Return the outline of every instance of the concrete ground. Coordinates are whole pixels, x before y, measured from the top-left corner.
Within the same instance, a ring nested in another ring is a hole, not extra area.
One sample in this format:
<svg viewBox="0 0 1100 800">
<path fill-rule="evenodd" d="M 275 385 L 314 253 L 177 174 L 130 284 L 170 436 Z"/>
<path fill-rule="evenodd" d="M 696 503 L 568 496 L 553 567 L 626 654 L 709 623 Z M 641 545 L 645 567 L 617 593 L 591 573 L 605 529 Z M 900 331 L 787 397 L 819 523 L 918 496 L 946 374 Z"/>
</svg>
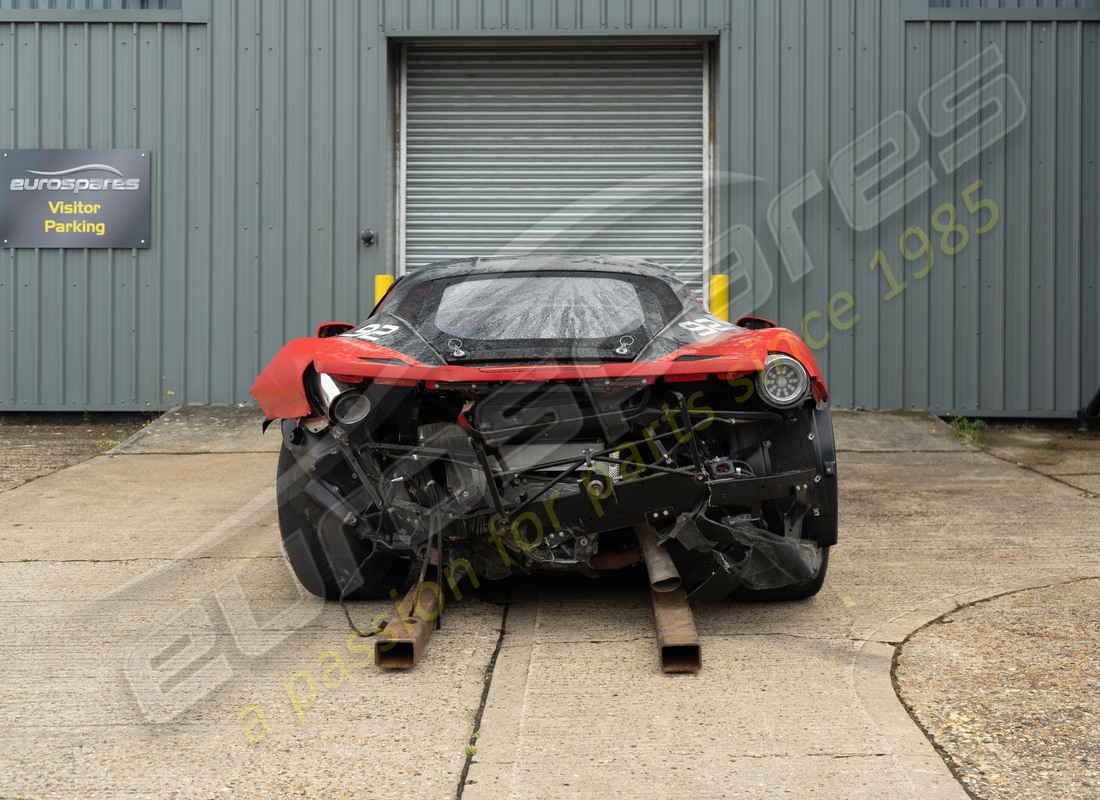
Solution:
<svg viewBox="0 0 1100 800">
<path fill-rule="evenodd" d="M 1014 591 L 958 608 L 914 632 L 899 651 L 894 675 L 901 698 L 941 752 L 960 781 L 976 796 L 988 800 L 1072 800 L 1093 800 L 1100 796 L 1100 592 L 1100 579 L 1082 579 Z M 1078 433 L 1070 427 L 1002 425 L 980 432 L 981 444 L 991 456 L 1064 485 L 1093 500 L 1100 494 L 1100 432 Z M 1097 544 L 1100 532 L 1092 516 L 1070 522 L 1069 534 Z M 1035 524 L 1038 535 L 1047 535 L 1046 505 Z"/>
<path fill-rule="evenodd" d="M 30 415 L 0 415 L 0 492 L 107 452 L 141 428 L 142 422 L 138 422 L 136 417 L 114 415 L 104 420 L 95 415 L 69 416 L 63 423 L 58 414 L 52 421 L 34 420 Z"/>
<path fill-rule="evenodd" d="M 701 607 L 695 616 L 705 647 L 703 672 L 667 677 L 658 670 L 647 596 L 637 574 L 598 581 L 552 576 L 524 583 L 507 608 L 472 599 L 450 605 L 419 667 L 408 673 L 379 673 L 371 663 L 370 643 L 350 634 L 339 607 L 301 595 L 280 553 L 274 503 L 276 435 L 261 436 L 254 410 L 182 408 L 170 413 L 114 451 L 0 494 L 0 769 L 0 797 L 457 797 L 685 797 L 966 798 L 968 793 L 896 696 L 893 673 L 914 714 L 964 781 L 971 763 L 949 725 L 1001 707 L 975 701 L 952 721 L 942 698 L 970 678 L 974 662 L 958 658 L 961 647 L 979 651 L 1006 639 L 992 597 L 1065 597 L 1094 614 L 1100 575 L 1100 501 L 1095 497 L 1100 441 L 1088 439 L 1072 466 L 1022 468 L 995 444 L 987 454 L 960 445 L 943 423 L 926 414 L 836 413 L 843 531 L 822 594 L 804 603 Z M 1032 604 L 1027 623 L 1063 642 L 1076 637 L 1077 655 L 1095 658 L 1096 638 L 1080 627 L 1056 625 Z M 999 779 L 1011 751 L 975 736 Z M 1075 719 L 1042 706 L 1031 717 L 1065 729 Z M 364 626 L 389 605 L 352 603 L 355 620 Z M 918 637 L 945 627 L 958 640 L 924 647 Z M 1047 682 L 1066 661 L 1064 650 L 1033 678 Z M 1061 700 L 1005 683 L 1041 705 Z M 995 616 L 969 620 L 975 609 L 992 609 Z M 945 673 L 961 679 L 932 686 Z"/>
</svg>

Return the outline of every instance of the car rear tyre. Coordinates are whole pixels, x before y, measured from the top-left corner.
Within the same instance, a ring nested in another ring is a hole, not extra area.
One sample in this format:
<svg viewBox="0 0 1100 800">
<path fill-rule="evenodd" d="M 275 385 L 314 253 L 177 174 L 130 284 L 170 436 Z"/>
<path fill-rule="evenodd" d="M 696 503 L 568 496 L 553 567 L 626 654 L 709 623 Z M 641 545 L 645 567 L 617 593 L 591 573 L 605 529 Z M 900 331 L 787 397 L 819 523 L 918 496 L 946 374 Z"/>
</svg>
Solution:
<svg viewBox="0 0 1100 800">
<path fill-rule="evenodd" d="M 306 491 L 310 478 L 291 451 L 284 444 L 280 453 L 277 484 L 278 516 L 284 549 L 294 572 L 301 584 L 314 595 L 327 599 L 372 599 L 384 597 L 401 586 L 408 571 L 408 562 L 373 551 L 372 546 L 348 531 L 340 515 L 320 504 Z"/>
</svg>

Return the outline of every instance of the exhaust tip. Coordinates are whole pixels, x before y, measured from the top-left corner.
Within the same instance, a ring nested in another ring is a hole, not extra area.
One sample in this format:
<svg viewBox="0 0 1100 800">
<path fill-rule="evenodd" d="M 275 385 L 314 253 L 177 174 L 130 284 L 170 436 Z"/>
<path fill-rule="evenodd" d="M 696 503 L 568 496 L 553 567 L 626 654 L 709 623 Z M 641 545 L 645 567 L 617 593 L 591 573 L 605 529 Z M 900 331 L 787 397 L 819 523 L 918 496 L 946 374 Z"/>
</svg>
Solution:
<svg viewBox="0 0 1100 800">
<path fill-rule="evenodd" d="M 666 549 L 658 544 L 654 530 L 647 524 L 637 524 L 635 528 L 635 533 L 642 550 L 652 590 L 659 593 L 667 593 L 675 591 L 682 587 L 682 579 Z"/>
<path fill-rule="evenodd" d="M 695 644 L 687 644 L 665 645 L 661 647 L 660 656 L 662 671 L 666 673 L 690 673 L 700 671 L 702 666 L 701 646 L 696 642 Z"/>
<path fill-rule="evenodd" d="M 679 575 L 673 575 L 660 579 L 651 581 L 651 589 L 656 592 L 661 593 L 666 593 L 675 591 L 682 587 L 682 580 Z"/>
</svg>

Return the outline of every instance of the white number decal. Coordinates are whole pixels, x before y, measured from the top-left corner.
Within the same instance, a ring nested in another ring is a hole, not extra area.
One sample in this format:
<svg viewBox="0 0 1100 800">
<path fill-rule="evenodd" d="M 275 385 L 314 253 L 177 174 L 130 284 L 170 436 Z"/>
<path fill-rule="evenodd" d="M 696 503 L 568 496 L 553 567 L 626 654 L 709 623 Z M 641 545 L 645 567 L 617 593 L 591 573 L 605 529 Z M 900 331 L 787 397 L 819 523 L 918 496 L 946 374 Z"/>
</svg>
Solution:
<svg viewBox="0 0 1100 800">
<path fill-rule="evenodd" d="M 385 325 L 376 323 L 372 323 L 354 331 L 349 332 L 343 335 L 350 337 L 366 341 L 376 341 L 390 335 L 399 330 L 399 326 L 390 324 Z"/>
<path fill-rule="evenodd" d="M 720 320 L 703 317 L 679 323 L 679 326 L 701 337 L 706 337 L 725 332 L 732 329 L 732 326 Z"/>
</svg>

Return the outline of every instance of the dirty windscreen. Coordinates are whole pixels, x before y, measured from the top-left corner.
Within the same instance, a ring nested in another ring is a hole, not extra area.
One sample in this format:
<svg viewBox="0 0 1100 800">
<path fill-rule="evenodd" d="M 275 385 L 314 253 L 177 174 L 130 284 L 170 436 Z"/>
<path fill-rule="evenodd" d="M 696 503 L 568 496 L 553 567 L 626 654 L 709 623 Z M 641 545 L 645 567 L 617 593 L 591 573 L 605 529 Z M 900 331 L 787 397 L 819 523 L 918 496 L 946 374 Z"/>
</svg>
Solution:
<svg viewBox="0 0 1100 800">
<path fill-rule="evenodd" d="M 670 285 L 656 277 L 630 274 L 568 271 L 458 275 L 425 282 L 412 287 L 399 301 L 398 315 L 411 323 L 423 337 L 437 347 L 453 339 L 462 341 L 471 358 L 515 358 L 525 347 L 551 357 L 602 356 L 618 358 L 632 356 L 683 310 L 683 302 Z M 633 345 L 624 349 L 622 337 L 631 337 Z M 453 344 L 441 349 L 454 350 Z"/>
<path fill-rule="evenodd" d="M 628 281 L 612 277 L 583 277 L 549 275 L 533 276 L 478 278 L 453 284 L 444 289 L 434 319 L 435 327 L 442 333 L 481 340 L 606 338 L 626 334 L 645 325 L 645 314 L 636 288 Z"/>
</svg>

